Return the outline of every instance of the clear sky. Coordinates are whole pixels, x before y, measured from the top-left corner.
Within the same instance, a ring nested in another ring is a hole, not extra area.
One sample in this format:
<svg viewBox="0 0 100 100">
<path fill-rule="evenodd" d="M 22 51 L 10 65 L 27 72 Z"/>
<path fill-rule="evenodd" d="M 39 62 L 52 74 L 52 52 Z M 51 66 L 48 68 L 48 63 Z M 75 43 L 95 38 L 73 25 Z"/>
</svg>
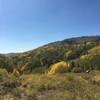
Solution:
<svg viewBox="0 0 100 100">
<path fill-rule="evenodd" d="M 17 52 L 30 50 L 37 47 L 41 46 L 45 44 L 53 41 L 62 40 L 66 38 L 81 36 L 90 35 L 100 35 L 100 0 L 0 0 L 0 53 Z"/>
</svg>

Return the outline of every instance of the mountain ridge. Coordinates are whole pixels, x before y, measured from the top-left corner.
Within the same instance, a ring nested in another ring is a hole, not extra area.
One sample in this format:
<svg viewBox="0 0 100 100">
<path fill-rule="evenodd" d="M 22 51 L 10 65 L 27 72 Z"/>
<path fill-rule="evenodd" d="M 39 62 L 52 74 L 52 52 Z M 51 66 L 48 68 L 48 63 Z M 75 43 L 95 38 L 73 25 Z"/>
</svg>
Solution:
<svg viewBox="0 0 100 100">
<path fill-rule="evenodd" d="M 42 45 L 34 49 L 28 50 L 29 51 L 18 52 L 14 53 L 16 52 L 4 53 L 1 54 L 8 55 L 9 56 L 10 55 L 19 54 L 31 51 L 36 49 L 50 45 L 55 44 L 59 44 L 60 43 L 73 41 L 83 39 L 83 40 L 86 39 L 91 39 L 100 38 L 100 35 L 96 35 L 92 36 L 93 35 L 89 36 L 81 36 L 77 37 L 67 38 L 60 40 L 52 42 L 51 42 L 47 44 Z"/>
</svg>

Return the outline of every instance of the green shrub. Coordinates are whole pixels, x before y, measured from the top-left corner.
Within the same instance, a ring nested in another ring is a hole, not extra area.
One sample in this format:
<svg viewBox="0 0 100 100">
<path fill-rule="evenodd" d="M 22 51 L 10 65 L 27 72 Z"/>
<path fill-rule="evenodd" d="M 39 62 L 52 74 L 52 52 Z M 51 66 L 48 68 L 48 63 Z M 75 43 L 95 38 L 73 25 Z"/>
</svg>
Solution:
<svg viewBox="0 0 100 100">
<path fill-rule="evenodd" d="M 0 69 L 0 80 L 4 80 L 3 79 L 8 77 L 8 73 L 6 69 Z"/>
</svg>

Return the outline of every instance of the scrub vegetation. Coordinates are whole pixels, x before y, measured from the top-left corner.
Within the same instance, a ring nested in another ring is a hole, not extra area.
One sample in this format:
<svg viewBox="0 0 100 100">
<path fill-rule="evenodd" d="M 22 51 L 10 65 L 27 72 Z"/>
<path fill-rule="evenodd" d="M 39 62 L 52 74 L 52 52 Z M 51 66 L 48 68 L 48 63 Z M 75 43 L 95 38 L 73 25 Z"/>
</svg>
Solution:
<svg viewBox="0 0 100 100">
<path fill-rule="evenodd" d="M 80 37 L 76 38 L 66 39 L 62 41 L 59 41 L 45 45 L 34 50 L 28 51 L 29 52 L 10 54 L 0 54 L 0 100 L 99 100 L 100 98 L 100 36 L 92 36 L 88 37 Z"/>
</svg>

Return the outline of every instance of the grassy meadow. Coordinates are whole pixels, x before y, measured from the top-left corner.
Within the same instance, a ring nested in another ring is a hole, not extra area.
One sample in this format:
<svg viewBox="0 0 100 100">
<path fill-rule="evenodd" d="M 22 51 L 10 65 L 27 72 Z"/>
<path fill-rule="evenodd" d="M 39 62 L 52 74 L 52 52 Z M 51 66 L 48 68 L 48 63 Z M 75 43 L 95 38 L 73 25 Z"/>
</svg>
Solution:
<svg viewBox="0 0 100 100">
<path fill-rule="evenodd" d="M 19 77 L 17 77 L 11 74 L 9 74 L 4 70 L 0 70 L 2 73 L 0 71 L 0 89 L 1 91 L 0 96 L 0 100 L 100 100 L 100 71 L 92 71 L 89 73 L 71 73 L 73 72 L 68 73 L 52 75 L 44 74 L 32 74 L 22 75 Z"/>
</svg>

